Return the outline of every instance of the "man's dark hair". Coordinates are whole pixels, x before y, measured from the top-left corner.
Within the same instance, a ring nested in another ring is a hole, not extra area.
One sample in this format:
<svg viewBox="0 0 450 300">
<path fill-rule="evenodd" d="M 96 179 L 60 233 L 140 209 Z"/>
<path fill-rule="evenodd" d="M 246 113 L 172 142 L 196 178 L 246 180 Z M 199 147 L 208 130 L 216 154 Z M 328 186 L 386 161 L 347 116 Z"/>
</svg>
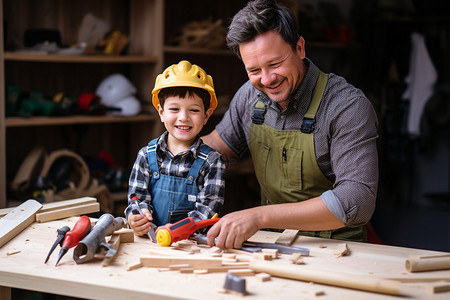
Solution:
<svg viewBox="0 0 450 300">
<path fill-rule="evenodd" d="M 295 50 L 299 37 L 296 19 L 291 10 L 286 7 L 277 4 L 276 0 L 256 0 L 250 2 L 234 16 L 229 28 L 227 36 L 227 46 L 241 59 L 239 48 L 240 44 L 251 41 L 259 35 L 274 30 L 279 32 L 283 39 Z"/>
<path fill-rule="evenodd" d="M 164 105 L 164 101 L 169 97 L 175 97 L 186 98 L 187 96 L 191 96 L 195 94 L 201 98 L 204 104 L 205 112 L 210 108 L 210 101 L 211 97 L 209 92 L 204 89 L 193 87 L 187 87 L 182 86 L 178 87 L 170 87 L 161 89 L 158 94 L 158 98 L 162 108 Z"/>
</svg>

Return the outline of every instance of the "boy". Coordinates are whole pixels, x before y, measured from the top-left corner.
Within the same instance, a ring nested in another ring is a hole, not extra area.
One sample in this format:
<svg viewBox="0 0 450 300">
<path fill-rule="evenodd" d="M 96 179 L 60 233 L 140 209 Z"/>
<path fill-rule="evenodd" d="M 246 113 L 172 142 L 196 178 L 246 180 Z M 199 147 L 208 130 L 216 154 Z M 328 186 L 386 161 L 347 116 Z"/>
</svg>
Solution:
<svg viewBox="0 0 450 300">
<path fill-rule="evenodd" d="M 133 207 L 130 200 L 129 205 L 125 210 L 125 215 L 134 232 L 138 235 L 143 235 L 150 230 L 150 220 L 157 226 L 161 226 L 178 221 L 189 216 L 196 220 L 207 219 L 220 212 L 224 201 L 225 183 L 224 175 L 225 165 L 219 153 L 203 143 L 198 135 L 217 105 L 217 100 L 214 89 L 212 77 L 206 74 L 203 69 L 186 61 L 182 61 L 169 67 L 157 77 L 152 100 L 154 106 L 158 111 L 166 130 L 160 137 L 153 140 L 139 151 L 130 176 L 129 185 L 129 199 L 135 194 L 140 202 L 140 206 L 144 216 L 132 213 Z"/>
</svg>

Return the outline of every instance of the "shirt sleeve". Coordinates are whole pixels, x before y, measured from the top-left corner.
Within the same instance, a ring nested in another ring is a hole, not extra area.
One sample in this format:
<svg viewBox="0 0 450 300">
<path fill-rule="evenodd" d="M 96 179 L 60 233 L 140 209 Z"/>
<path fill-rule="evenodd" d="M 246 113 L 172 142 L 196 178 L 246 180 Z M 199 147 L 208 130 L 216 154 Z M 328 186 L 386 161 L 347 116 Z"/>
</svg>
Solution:
<svg viewBox="0 0 450 300">
<path fill-rule="evenodd" d="M 138 153 L 136 160 L 131 171 L 129 180 L 128 199 L 128 206 L 123 213 L 127 219 L 129 214 L 132 210 L 132 207 L 130 199 L 132 194 L 135 194 L 140 202 L 140 207 L 149 209 L 150 212 L 153 213 L 152 199 L 149 190 L 150 177 L 149 166 L 147 156 L 147 147 L 143 147 Z"/>
<path fill-rule="evenodd" d="M 349 101 L 342 103 L 336 112 L 335 119 L 331 122 L 330 151 L 331 166 L 336 177 L 332 192 L 335 197 L 326 197 L 329 201 L 326 207 L 335 208 L 335 216 L 345 222 L 348 227 L 360 226 L 367 223 L 372 216 L 375 208 L 378 180 L 378 158 L 376 140 L 378 138 L 377 129 L 378 124 L 376 114 L 369 100 L 364 97 L 350 97 Z M 339 212 L 341 206 L 346 216 L 344 216 Z M 336 202 L 333 206 L 332 201 L 340 201 L 340 206 Z"/>
<path fill-rule="evenodd" d="M 193 218 L 196 220 L 202 220 L 211 218 L 216 213 L 220 213 L 224 202 L 225 188 L 225 165 L 220 154 L 215 151 L 211 151 L 201 171 L 204 179 L 202 186 L 199 185 L 199 193 L 198 193 L 194 210 L 188 213 L 188 216 Z"/>
</svg>

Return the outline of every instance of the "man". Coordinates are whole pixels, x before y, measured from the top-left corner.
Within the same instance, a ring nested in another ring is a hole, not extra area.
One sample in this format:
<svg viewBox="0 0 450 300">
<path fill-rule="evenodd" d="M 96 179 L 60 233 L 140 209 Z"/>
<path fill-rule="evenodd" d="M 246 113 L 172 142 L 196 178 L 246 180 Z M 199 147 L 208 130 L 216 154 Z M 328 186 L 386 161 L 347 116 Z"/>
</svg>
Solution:
<svg viewBox="0 0 450 300">
<path fill-rule="evenodd" d="M 202 138 L 206 143 L 221 153 L 226 160 L 237 158 L 250 151 L 258 180 L 261 187 L 261 206 L 234 212 L 226 215 L 208 231 L 208 244 L 224 248 L 238 248 L 257 231 L 264 228 L 283 229 L 298 229 L 304 235 L 361 241 L 366 239 L 366 224 L 371 218 L 375 205 L 378 180 L 378 162 L 376 146 L 377 132 L 377 118 L 372 106 L 363 93 L 335 74 L 323 74 L 306 56 L 304 39 L 298 34 L 295 17 L 287 8 L 277 5 L 273 0 L 257 0 L 248 3 L 233 19 L 227 37 L 228 46 L 242 59 L 249 79 L 236 93 L 225 116 L 213 132 Z"/>
</svg>

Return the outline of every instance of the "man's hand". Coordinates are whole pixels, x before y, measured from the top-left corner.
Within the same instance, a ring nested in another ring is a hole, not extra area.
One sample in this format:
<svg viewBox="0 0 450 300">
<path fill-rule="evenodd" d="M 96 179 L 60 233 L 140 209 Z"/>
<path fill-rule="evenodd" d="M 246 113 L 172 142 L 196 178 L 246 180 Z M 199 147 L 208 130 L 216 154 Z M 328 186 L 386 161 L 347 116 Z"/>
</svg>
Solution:
<svg viewBox="0 0 450 300">
<path fill-rule="evenodd" d="M 216 246 L 222 249 L 241 248 L 243 243 L 260 229 L 258 215 L 251 209 L 239 211 L 230 213 L 221 218 L 218 222 L 211 227 L 207 234 L 207 241 L 209 246 Z"/>
<path fill-rule="evenodd" d="M 142 209 L 144 216 L 137 214 L 130 213 L 128 217 L 128 222 L 135 233 L 135 234 L 140 236 L 145 234 L 150 230 L 151 226 L 149 221 L 153 221 L 153 217 L 148 209 Z"/>
</svg>

